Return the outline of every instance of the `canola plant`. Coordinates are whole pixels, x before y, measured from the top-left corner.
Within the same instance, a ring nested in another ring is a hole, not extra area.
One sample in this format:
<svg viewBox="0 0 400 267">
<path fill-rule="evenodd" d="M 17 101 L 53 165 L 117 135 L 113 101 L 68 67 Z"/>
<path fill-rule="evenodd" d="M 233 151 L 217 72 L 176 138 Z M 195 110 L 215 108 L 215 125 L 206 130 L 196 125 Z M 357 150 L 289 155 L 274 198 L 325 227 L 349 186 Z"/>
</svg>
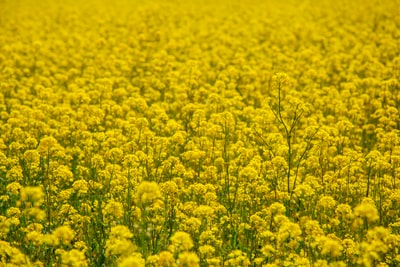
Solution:
<svg viewBox="0 0 400 267">
<path fill-rule="evenodd" d="M 96 1 L 0 0 L 0 266 L 162 266 L 166 267 L 225 266 L 400 266 L 400 2 L 396 0 L 369 1 L 297 0 L 280 1 L 244 0 Z"/>
</svg>

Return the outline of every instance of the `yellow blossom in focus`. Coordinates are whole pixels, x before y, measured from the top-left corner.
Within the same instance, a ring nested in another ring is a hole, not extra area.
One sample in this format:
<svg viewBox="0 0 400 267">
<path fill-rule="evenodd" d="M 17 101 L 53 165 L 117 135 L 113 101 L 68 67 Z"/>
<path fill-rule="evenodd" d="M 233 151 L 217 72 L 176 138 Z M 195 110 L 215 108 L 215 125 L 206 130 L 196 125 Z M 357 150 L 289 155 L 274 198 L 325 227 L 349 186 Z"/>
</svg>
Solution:
<svg viewBox="0 0 400 267">
<path fill-rule="evenodd" d="M 84 252 L 74 249 L 72 249 L 68 251 L 61 250 L 57 250 L 56 253 L 61 254 L 61 266 L 65 266 L 65 267 L 69 266 L 73 266 L 82 267 L 88 266 L 86 258 Z"/>
<path fill-rule="evenodd" d="M 147 182 L 145 181 L 140 184 L 137 189 L 136 198 L 136 203 L 140 203 L 143 205 L 147 205 L 145 204 L 151 203 L 155 200 L 161 197 L 161 192 L 159 187 L 157 183 L 153 182 Z"/>
<path fill-rule="evenodd" d="M 17 195 L 19 194 L 19 190 L 21 190 L 22 186 L 17 182 L 11 182 L 13 183 L 9 183 L 6 188 L 8 192 L 10 192 L 12 194 Z"/>
<path fill-rule="evenodd" d="M 88 183 L 84 180 L 80 179 L 82 180 L 76 180 L 73 184 L 73 186 L 72 186 L 74 190 L 80 194 L 86 194 L 88 191 Z"/>
<path fill-rule="evenodd" d="M 169 248 L 169 249 L 171 252 L 180 251 L 187 251 L 191 249 L 194 245 L 191 237 L 188 233 L 179 231 L 179 232 L 174 233 L 174 235 L 170 238 L 171 244 Z"/>
<path fill-rule="evenodd" d="M 104 216 L 107 218 L 113 218 L 120 219 L 122 218 L 124 213 L 124 209 L 122 203 L 114 200 L 109 200 L 107 204 L 105 205 L 104 210 Z"/>
</svg>

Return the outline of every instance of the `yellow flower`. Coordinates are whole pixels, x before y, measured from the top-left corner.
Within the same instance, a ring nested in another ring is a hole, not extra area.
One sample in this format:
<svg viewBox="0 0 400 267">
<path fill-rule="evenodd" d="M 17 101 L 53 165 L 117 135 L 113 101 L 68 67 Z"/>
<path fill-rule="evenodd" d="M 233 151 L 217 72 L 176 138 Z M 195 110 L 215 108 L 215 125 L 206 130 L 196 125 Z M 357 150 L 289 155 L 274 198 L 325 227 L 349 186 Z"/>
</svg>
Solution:
<svg viewBox="0 0 400 267">
<path fill-rule="evenodd" d="M 57 167 L 58 168 L 54 171 L 54 175 L 57 179 L 57 183 L 67 182 L 68 183 L 72 182 L 74 179 L 73 174 L 69 169 L 68 167 L 64 165 L 61 165 Z M 76 186 L 78 185 L 74 185 L 74 188 L 78 187 Z"/>
<path fill-rule="evenodd" d="M 53 235 L 58 239 L 61 244 L 66 245 L 70 245 L 72 240 L 75 238 L 75 231 L 74 231 L 70 228 L 71 227 L 66 225 L 64 226 L 60 226 L 56 228 L 53 232 Z"/>
<path fill-rule="evenodd" d="M 304 266 L 302 267 L 310 266 L 310 262 L 308 258 L 303 257 L 293 253 L 290 253 L 286 259 L 284 260 L 283 265 L 284 266 Z"/>
<path fill-rule="evenodd" d="M 117 256 L 121 255 L 126 256 L 136 251 L 136 247 L 130 240 L 124 239 L 110 238 L 110 239 L 106 241 L 106 255 L 109 256 L 115 255 Z"/>
<path fill-rule="evenodd" d="M 39 232 L 35 231 L 31 231 L 27 233 L 25 238 L 26 242 L 32 242 L 37 246 L 42 244 L 44 240 L 43 236 L 44 235 Z"/>
<path fill-rule="evenodd" d="M 323 209 L 328 210 L 332 209 L 336 205 L 336 201 L 330 196 L 322 196 L 318 202 L 317 207 Z"/>
<path fill-rule="evenodd" d="M 8 180 L 13 181 L 18 181 L 16 182 L 23 180 L 23 175 L 22 168 L 19 166 L 14 166 L 8 171 L 6 176 Z"/>
<path fill-rule="evenodd" d="M 328 255 L 334 258 L 338 257 L 342 254 L 343 246 L 342 246 L 340 241 L 335 238 L 327 237 L 323 236 L 318 238 L 318 241 L 321 245 L 321 254 L 324 255 Z"/>
<path fill-rule="evenodd" d="M 204 246 L 200 246 L 199 249 L 200 254 L 204 257 L 209 256 L 215 253 L 216 249 L 213 246 L 209 245 L 202 245 Z"/>
<path fill-rule="evenodd" d="M 91 163 L 93 167 L 93 168 L 98 169 L 104 168 L 105 162 L 104 164 L 104 159 L 101 155 L 97 154 L 95 155 L 91 158 Z"/>
<path fill-rule="evenodd" d="M 20 209 L 15 207 L 12 207 L 8 209 L 7 212 L 7 216 L 10 217 L 19 217 L 21 213 Z"/>
<path fill-rule="evenodd" d="M 63 202 L 68 200 L 71 196 L 74 191 L 73 189 L 68 189 L 64 190 L 63 189 L 60 193 L 59 191 L 58 197 L 62 202 L 63 200 Z"/>
<path fill-rule="evenodd" d="M 31 208 L 27 208 L 22 212 L 28 216 L 32 217 L 34 220 L 39 222 L 43 221 L 46 217 L 46 212 L 43 210 L 37 207 L 33 207 Z"/>
<path fill-rule="evenodd" d="M 261 249 L 261 253 L 262 253 L 264 257 L 271 257 L 276 254 L 276 250 L 272 245 L 268 245 L 268 244 L 264 246 Z"/>
<path fill-rule="evenodd" d="M 336 216 L 342 220 L 345 219 L 351 219 L 352 217 L 352 211 L 351 207 L 347 204 L 339 204 L 336 209 L 335 212 Z"/>
<path fill-rule="evenodd" d="M 105 156 L 105 158 L 109 160 L 109 161 L 113 163 L 117 163 L 121 161 L 123 157 L 123 151 L 121 149 L 117 148 L 113 148 L 109 150 L 108 150 Z"/>
<path fill-rule="evenodd" d="M 72 188 L 79 194 L 85 194 L 87 193 L 89 189 L 88 182 L 82 179 L 78 180 L 77 180 L 73 183 Z"/>
<path fill-rule="evenodd" d="M 63 155 L 63 148 L 54 137 L 50 136 L 45 136 L 47 137 L 42 138 L 37 149 L 41 157 L 46 158 L 57 155 Z M 58 153 L 62 152 L 62 154 L 60 154 Z"/>
<path fill-rule="evenodd" d="M 132 255 L 123 259 L 118 263 L 118 267 L 144 267 L 145 265 L 145 260 L 140 256 L 142 255 Z"/>
<path fill-rule="evenodd" d="M 314 195 L 315 193 L 313 187 L 308 184 L 299 184 L 294 190 L 294 195 L 299 198 L 302 197 L 307 198 Z"/>
<path fill-rule="evenodd" d="M 276 202 L 272 204 L 269 207 L 270 210 L 273 215 L 283 215 L 286 211 L 286 209 L 284 205 L 280 203 Z"/>
<path fill-rule="evenodd" d="M 247 256 L 243 251 L 239 250 L 235 249 L 237 250 L 234 250 L 228 254 L 228 258 L 226 262 L 228 265 L 229 266 L 241 266 L 246 267 L 250 265 L 250 261 Z"/>
<path fill-rule="evenodd" d="M 140 183 L 138 187 L 137 188 L 136 199 L 136 203 L 143 205 L 145 205 L 151 203 L 162 196 L 161 193 L 160 189 L 157 183 L 144 181 L 145 182 Z"/>
<path fill-rule="evenodd" d="M 26 138 L 24 142 L 27 147 L 31 149 L 36 148 L 36 147 L 38 143 L 36 139 L 32 137 L 27 137 L 29 138 Z"/>
<path fill-rule="evenodd" d="M 131 253 L 135 252 L 136 248 L 134 244 L 133 244 L 130 239 L 134 236 L 133 235 L 127 227 L 123 225 L 116 225 L 111 228 L 111 230 L 109 238 L 106 242 L 106 254 L 109 255 L 123 255 L 127 256 Z"/>
<path fill-rule="evenodd" d="M 103 213 L 106 218 L 110 218 L 110 219 L 114 218 L 117 219 L 121 219 L 123 216 L 125 211 L 124 210 L 123 204 L 120 202 L 112 199 L 108 201 L 104 208 L 104 213 Z"/>
<path fill-rule="evenodd" d="M 87 246 L 85 242 L 83 241 L 78 241 L 76 242 L 75 242 L 73 246 L 74 248 L 79 250 L 82 251 L 86 252 L 87 250 Z"/>
<path fill-rule="evenodd" d="M 279 228 L 277 236 L 278 243 L 281 244 L 288 243 L 289 246 L 292 246 L 297 247 L 298 243 L 302 237 L 301 235 L 302 233 L 300 226 L 298 224 L 290 222 L 284 222 Z"/>
<path fill-rule="evenodd" d="M 373 200 L 369 198 L 364 198 L 361 203 L 354 208 L 354 216 L 356 217 L 363 218 L 367 219 L 368 222 L 374 222 L 378 220 L 379 219 L 379 215 L 378 211 L 375 206 Z"/>
<path fill-rule="evenodd" d="M 191 237 L 188 233 L 179 231 L 173 234 L 173 235 L 170 239 L 171 243 L 170 250 L 171 252 L 180 251 L 187 251 L 191 249 L 194 245 Z"/>
<path fill-rule="evenodd" d="M 14 195 L 18 195 L 20 190 L 21 190 L 22 186 L 19 182 L 12 182 L 8 184 L 6 188 L 7 192 L 8 192 Z"/>
<path fill-rule="evenodd" d="M 126 226 L 122 225 L 119 225 L 111 227 L 110 238 L 123 239 L 129 239 L 133 237 L 133 235 L 130 230 Z"/>
<path fill-rule="evenodd" d="M 0 240 L 0 249 L 1 261 L 2 265 L 7 266 L 32 266 L 32 265 L 27 255 L 24 255 L 18 248 L 11 246 L 8 242 Z"/>
<path fill-rule="evenodd" d="M 56 250 L 56 254 L 61 254 L 61 266 L 66 267 L 71 266 L 84 267 L 88 266 L 87 260 L 83 251 L 80 251 L 76 249 L 72 249 L 68 251 L 60 250 Z"/>
<path fill-rule="evenodd" d="M 36 207 L 40 206 L 43 202 L 44 198 L 44 193 L 42 187 L 35 187 L 30 186 L 26 187 L 21 188 L 20 197 L 21 202 L 32 202 Z"/>
<path fill-rule="evenodd" d="M 199 264 L 200 261 L 198 257 L 195 253 L 191 252 L 184 251 L 179 254 L 177 262 L 177 266 L 188 267 L 197 267 L 201 266 Z"/>
<path fill-rule="evenodd" d="M 40 161 L 40 155 L 38 151 L 36 150 L 26 150 L 23 155 L 24 160 L 25 160 L 30 164 L 39 165 Z"/>
<path fill-rule="evenodd" d="M 175 261 L 173 254 L 169 251 L 163 251 L 159 253 L 158 258 L 158 262 L 159 266 L 166 267 L 172 267 L 176 266 Z"/>
<path fill-rule="evenodd" d="M 343 250 L 344 254 L 349 258 L 353 258 L 352 257 L 356 252 L 356 244 L 353 240 L 349 238 L 344 238 L 342 242 Z"/>
<path fill-rule="evenodd" d="M 196 207 L 194 211 L 193 210 L 193 215 L 201 218 L 205 218 L 209 220 L 213 219 L 215 216 L 215 211 L 212 207 L 205 205 L 201 205 L 197 207 Z"/>
<path fill-rule="evenodd" d="M 50 246 L 58 246 L 60 243 L 60 241 L 57 236 L 56 236 L 52 234 L 44 234 L 46 235 L 42 235 L 41 240 L 42 243 L 47 245 Z"/>
</svg>

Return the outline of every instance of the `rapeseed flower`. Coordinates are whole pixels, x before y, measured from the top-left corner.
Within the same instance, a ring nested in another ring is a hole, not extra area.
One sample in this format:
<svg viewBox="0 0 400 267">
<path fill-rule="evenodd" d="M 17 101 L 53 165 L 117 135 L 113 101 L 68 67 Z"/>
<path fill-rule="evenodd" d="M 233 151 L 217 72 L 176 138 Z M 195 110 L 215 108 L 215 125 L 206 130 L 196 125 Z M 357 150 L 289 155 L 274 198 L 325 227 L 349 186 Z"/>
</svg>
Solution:
<svg viewBox="0 0 400 267">
<path fill-rule="evenodd" d="M 16 248 L 12 246 L 7 242 L 1 240 L 0 243 L 0 261 L 2 265 L 17 266 L 32 266 L 32 264 L 29 259 L 28 256 L 24 255 L 21 251 Z"/>
<path fill-rule="evenodd" d="M 74 266 L 83 267 L 88 266 L 86 258 L 83 252 L 75 249 L 72 249 L 68 251 L 61 250 L 57 250 L 56 253 L 61 255 L 61 266 Z"/>
<path fill-rule="evenodd" d="M 175 259 L 172 253 L 168 251 L 163 251 L 159 253 L 158 258 L 158 262 L 159 266 L 167 267 L 171 267 L 176 266 Z"/>
<path fill-rule="evenodd" d="M 170 252 L 189 251 L 194 245 L 191 237 L 188 233 L 184 232 L 177 232 L 170 238 L 171 244 L 169 248 Z"/>
<path fill-rule="evenodd" d="M 64 245 L 70 245 L 75 236 L 75 232 L 68 226 L 59 226 L 61 227 L 57 227 L 53 232 L 53 234 L 57 239 L 58 237 L 59 242 Z"/>
<path fill-rule="evenodd" d="M 336 238 L 330 236 L 324 237 L 326 236 L 318 238 L 318 242 L 320 243 L 321 249 L 321 254 L 324 255 L 328 255 L 333 258 L 337 258 L 338 257 L 342 254 L 343 246 L 341 245 L 341 241 Z"/>
<path fill-rule="evenodd" d="M 132 243 L 131 239 L 133 235 L 127 227 L 122 225 L 112 226 L 109 239 L 106 242 L 106 251 L 107 255 L 112 256 L 112 255 L 121 256 L 127 256 L 136 251 L 136 246 Z"/>
<path fill-rule="evenodd" d="M 200 261 L 198 257 L 195 253 L 191 252 L 181 252 L 178 257 L 177 262 L 177 266 L 197 267 L 201 266 L 199 264 Z"/>
<path fill-rule="evenodd" d="M 119 263 L 118 264 L 119 267 L 144 267 L 145 265 L 145 260 L 138 255 L 133 255 L 135 256 L 129 256 L 125 258 Z"/>
<path fill-rule="evenodd" d="M 137 187 L 136 200 L 137 204 L 143 205 L 150 204 L 154 201 L 162 196 L 161 193 L 159 186 L 154 182 L 143 182 Z"/>
<path fill-rule="evenodd" d="M 361 203 L 354 208 L 354 215 L 355 217 L 364 218 L 369 222 L 374 222 L 378 220 L 379 219 L 379 215 L 378 211 L 375 206 L 371 198 L 364 198 Z"/>
<path fill-rule="evenodd" d="M 20 198 L 21 204 L 24 203 L 29 203 L 35 206 L 36 207 L 38 207 L 43 203 L 44 199 L 44 193 L 42 187 L 23 187 L 22 189 L 21 187 Z"/>
<path fill-rule="evenodd" d="M 105 206 L 104 207 L 104 212 L 105 220 L 107 221 L 111 221 L 115 220 L 122 219 L 122 218 L 124 214 L 124 208 L 122 203 L 118 201 L 113 200 L 109 200 Z"/>
</svg>

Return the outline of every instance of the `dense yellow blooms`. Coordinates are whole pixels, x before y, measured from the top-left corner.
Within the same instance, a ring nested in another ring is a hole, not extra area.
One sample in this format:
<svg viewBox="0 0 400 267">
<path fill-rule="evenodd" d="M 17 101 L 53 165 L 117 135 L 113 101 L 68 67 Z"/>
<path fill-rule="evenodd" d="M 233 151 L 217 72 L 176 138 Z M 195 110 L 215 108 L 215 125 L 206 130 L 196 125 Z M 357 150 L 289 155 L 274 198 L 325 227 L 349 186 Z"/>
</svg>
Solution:
<svg viewBox="0 0 400 267">
<path fill-rule="evenodd" d="M 400 3 L 396 0 L 369 1 L 245 0 L 173 0 L 169 1 L 115 0 L 62 1 L 4 0 L 0 2 L 0 266 L 194 266 L 400 266 Z"/>
<path fill-rule="evenodd" d="M 170 251 L 173 252 L 178 251 L 187 251 L 191 249 L 194 245 L 192 239 L 189 234 L 188 234 L 184 232 L 177 232 L 171 237 L 170 241 L 171 241 Z"/>
<path fill-rule="evenodd" d="M 144 267 L 145 265 L 145 260 L 140 257 L 136 255 L 132 255 L 134 256 L 129 256 L 121 261 L 118 265 L 120 267 Z"/>
<path fill-rule="evenodd" d="M 88 266 L 86 258 L 83 252 L 75 249 L 72 249 L 68 251 L 61 250 L 57 250 L 56 253 L 61 255 L 61 265 L 59 266 L 66 266 L 64 267 L 71 266 L 84 267 Z"/>
<path fill-rule="evenodd" d="M 68 226 L 59 226 L 53 231 L 53 235 L 59 240 L 59 243 L 66 245 L 70 245 L 72 240 L 74 239 L 75 235 L 74 231 Z"/>
</svg>

